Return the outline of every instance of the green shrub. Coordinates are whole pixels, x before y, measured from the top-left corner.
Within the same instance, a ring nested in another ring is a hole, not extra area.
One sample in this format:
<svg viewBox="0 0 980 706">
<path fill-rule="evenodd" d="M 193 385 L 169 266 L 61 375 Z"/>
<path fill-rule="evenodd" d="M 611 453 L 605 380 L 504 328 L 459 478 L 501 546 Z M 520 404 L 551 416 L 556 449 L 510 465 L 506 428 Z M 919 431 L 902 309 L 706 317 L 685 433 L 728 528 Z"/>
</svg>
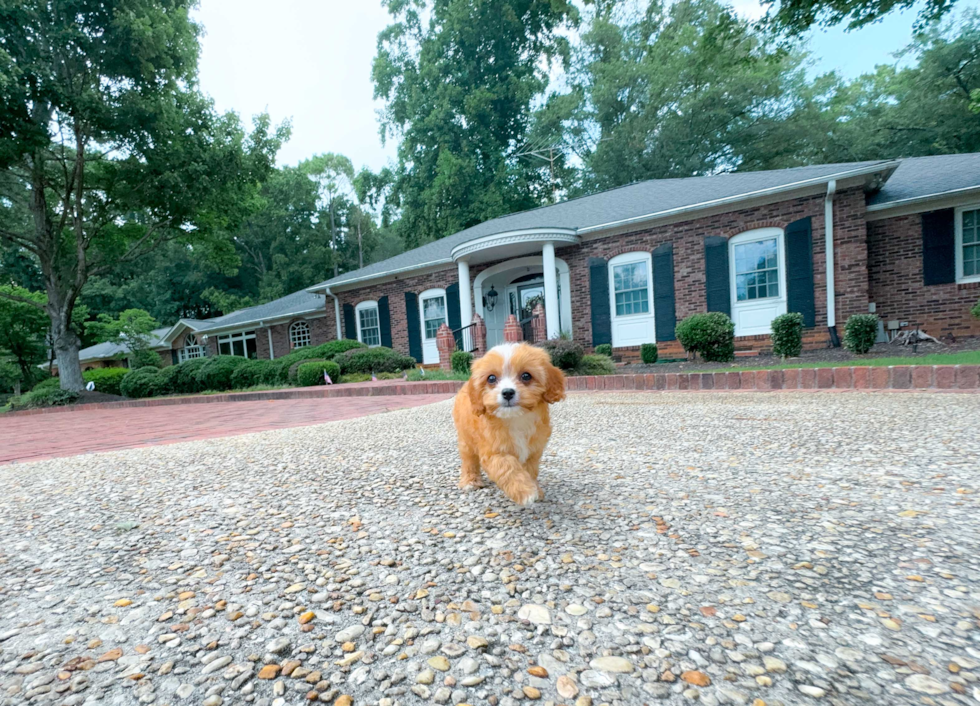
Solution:
<svg viewBox="0 0 980 706">
<path fill-rule="evenodd" d="M 454 372 L 468 374 L 472 363 L 473 357 L 471 353 L 457 350 L 452 353 L 451 362 L 451 367 Z"/>
<path fill-rule="evenodd" d="M 775 317 L 771 323 L 771 336 L 773 347 L 773 355 L 780 357 L 798 357 L 802 351 L 804 324 L 803 314 L 796 312 L 791 312 Z"/>
<path fill-rule="evenodd" d="M 845 331 L 843 342 L 845 348 L 855 354 L 863 354 L 868 352 L 874 344 L 878 334 L 878 317 L 873 314 L 857 314 L 849 317 L 845 325 Z"/>
<path fill-rule="evenodd" d="M 595 347 L 595 354 L 608 356 L 611 357 L 612 355 L 612 348 L 611 344 L 600 344 Z"/>
<path fill-rule="evenodd" d="M 347 383 L 357 383 L 369 381 L 373 378 L 370 373 L 350 373 L 352 374 L 343 375 L 337 380 L 334 382 Z"/>
<path fill-rule="evenodd" d="M 340 367 L 332 361 L 315 361 L 301 364 L 298 368 L 297 375 L 297 381 L 299 385 L 303 387 L 321 385 L 326 384 L 324 378 L 324 371 L 330 376 L 331 380 L 336 381 L 340 379 Z"/>
<path fill-rule="evenodd" d="M 392 349 L 384 347 L 374 347 L 349 350 L 334 357 L 334 361 L 339 364 L 342 374 L 359 373 L 399 372 L 415 366 L 416 361 L 412 358 Z"/>
<path fill-rule="evenodd" d="M 978 299 L 977 304 L 972 307 L 971 312 L 972 315 L 980 320 L 980 299 Z"/>
<path fill-rule="evenodd" d="M 130 371 L 125 368 L 99 368 L 83 372 L 83 378 L 86 383 L 91 382 L 95 382 L 95 391 L 107 394 L 116 395 L 121 395 L 121 381 Z"/>
<path fill-rule="evenodd" d="M 615 364 L 609 356 L 600 354 L 593 354 L 589 355 L 584 355 L 578 366 L 574 369 L 573 374 L 578 375 L 604 375 L 613 374 L 617 371 Z"/>
<path fill-rule="evenodd" d="M 581 344 L 569 339 L 557 338 L 559 339 L 549 339 L 538 344 L 538 346 L 548 351 L 553 365 L 563 370 L 572 370 L 581 363 L 584 354 L 584 350 Z"/>
<path fill-rule="evenodd" d="M 407 376 L 408 381 L 434 381 L 455 380 L 464 381 L 469 379 L 470 372 L 460 373 L 452 371 L 448 372 L 438 368 L 432 369 L 426 369 L 424 376 L 419 368 L 408 371 Z"/>
<path fill-rule="evenodd" d="M 640 345 L 640 353 L 641 361 L 645 364 L 653 364 L 657 362 L 658 358 L 658 349 L 656 344 L 652 343 L 645 343 Z"/>
<path fill-rule="evenodd" d="M 247 363 L 248 359 L 238 356 L 221 355 L 207 358 L 205 363 L 197 370 L 196 377 L 201 390 L 226 391 L 232 389 L 232 374 L 241 366 Z"/>
<path fill-rule="evenodd" d="M 55 377 L 51 377 L 41 381 L 34 385 L 31 391 L 56 390 L 60 389 L 60 378 Z"/>
<path fill-rule="evenodd" d="M 365 348 L 367 347 L 358 341 L 349 339 L 332 340 L 317 346 L 311 346 L 298 349 L 290 353 L 275 359 L 265 382 L 269 384 L 289 384 L 289 371 L 296 363 L 311 360 L 330 360 L 339 354 L 352 349 Z"/>
<path fill-rule="evenodd" d="M 150 350 L 140 350 L 130 353 L 129 358 L 130 368 L 134 370 L 143 367 L 154 367 L 158 369 L 162 367 L 162 361 L 160 356 L 156 351 Z"/>
<path fill-rule="evenodd" d="M 157 396 L 165 393 L 164 380 L 159 369 L 147 366 L 130 372 L 122 378 L 120 387 L 121 393 L 128 398 L 139 399 Z"/>
<path fill-rule="evenodd" d="M 677 324 L 675 331 L 677 338 L 686 351 L 699 354 L 704 361 L 728 362 L 734 359 L 734 324 L 728 315 L 721 312 L 710 312 L 691 315 Z"/>
<path fill-rule="evenodd" d="M 63 406 L 73 404 L 79 401 L 81 393 L 48 387 L 39 390 L 35 389 L 18 397 L 12 397 L 9 402 L 10 410 L 33 409 L 56 406 Z"/>
<path fill-rule="evenodd" d="M 273 361 L 263 360 L 247 360 L 246 362 L 239 365 L 234 371 L 231 376 L 231 381 L 232 389 L 241 390 L 265 384 L 271 373 L 273 365 Z"/>
<path fill-rule="evenodd" d="M 199 371 L 207 364 L 208 358 L 204 357 L 186 361 L 182 363 L 164 368 L 161 372 L 161 378 L 162 394 L 191 394 L 203 391 L 197 376 Z"/>
</svg>

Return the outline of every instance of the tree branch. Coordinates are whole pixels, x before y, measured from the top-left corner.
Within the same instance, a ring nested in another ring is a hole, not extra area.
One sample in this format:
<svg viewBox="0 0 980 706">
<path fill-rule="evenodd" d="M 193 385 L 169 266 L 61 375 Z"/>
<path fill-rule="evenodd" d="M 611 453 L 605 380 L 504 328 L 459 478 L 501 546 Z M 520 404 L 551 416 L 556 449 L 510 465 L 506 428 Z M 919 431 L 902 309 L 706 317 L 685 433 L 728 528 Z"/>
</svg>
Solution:
<svg viewBox="0 0 980 706">
<path fill-rule="evenodd" d="M 19 303 L 28 304 L 42 311 L 46 311 L 45 306 L 44 305 L 32 300 L 2 291 L 0 291 L 0 298 L 2 298 Z"/>
</svg>

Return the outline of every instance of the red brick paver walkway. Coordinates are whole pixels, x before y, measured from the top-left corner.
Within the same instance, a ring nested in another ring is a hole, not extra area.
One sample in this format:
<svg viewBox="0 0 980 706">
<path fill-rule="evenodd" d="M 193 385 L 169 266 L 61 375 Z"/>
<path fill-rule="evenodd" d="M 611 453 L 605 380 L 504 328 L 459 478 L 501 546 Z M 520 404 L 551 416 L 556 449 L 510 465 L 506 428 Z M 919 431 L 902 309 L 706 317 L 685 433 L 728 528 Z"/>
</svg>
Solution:
<svg viewBox="0 0 980 706">
<path fill-rule="evenodd" d="M 211 404 L 112 409 L 93 409 L 71 414 L 53 414 L 0 418 L 0 464 L 30 461 L 88 453 L 229 436 L 273 429 L 311 425 L 428 404 L 450 398 L 450 394 L 419 395 L 229 402 Z"/>
</svg>

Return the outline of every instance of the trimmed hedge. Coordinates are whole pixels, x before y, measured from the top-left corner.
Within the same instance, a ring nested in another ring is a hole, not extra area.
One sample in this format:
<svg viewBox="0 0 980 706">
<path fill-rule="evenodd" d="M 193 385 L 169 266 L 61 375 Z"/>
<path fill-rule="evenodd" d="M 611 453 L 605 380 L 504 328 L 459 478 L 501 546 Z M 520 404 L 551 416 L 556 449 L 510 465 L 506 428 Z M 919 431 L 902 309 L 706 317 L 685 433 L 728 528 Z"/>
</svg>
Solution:
<svg viewBox="0 0 980 706">
<path fill-rule="evenodd" d="M 734 359 L 734 324 L 728 315 L 721 312 L 710 312 L 691 315 L 677 324 L 675 331 L 677 338 L 686 351 L 699 354 L 704 361 L 727 362 Z"/>
<path fill-rule="evenodd" d="M 100 369 L 93 369 L 83 373 L 83 378 L 86 383 L 91 382 L 95 382 L 95 391 L 107 394 L 116 395 L 121 395 L 121 384 L 122 380 L 130 371 L 125 368 L 102 368 Z"/>
<path fill-rule="evenodd" d="M 120 388 L 123 395 L 133 399 L 138 399 L 156 396 L 164 393 L 164 379 L 159 369 L 150 366 L 130 371 L 122 380 Z"/>
<path fill-rule="evenodd" d="M 843 344 L 846 349 L 856 354 L 863 354 L 868 352 L 874 344 L 878 334 L 878 317 L 873 314 L 857 314 L 849 317 L 845 325 Z"/>
<path fill-rule="evenodd" d="M 612 356 L 612 348 L 611 344 L 600 344 L 595 347 L 595 354 L 604 355 L 610 357 Z"/>
<path fill-rule="evenodd" d="M 203 391 L 197 376 L 199 372 L 210 359 L 203 357 L 186 361 L 177 365 L 164 368 L 161 373 L 163 392 L 160 394 L 191 394 Z"/>
<path fill-rule="evenodd" d="M 791 312 L 775 317 L 771 323 L 771 337 L 773 345 L 773 355 L 780 357 L 798 357 L 802 351 L 804 326 L 804 319 L 803 314 L 796 312 Z"/>
<path fill-rule="evenodd" d="M 332 361 L 314 361 L 312 362 L 303 363 L 298 367 L 297 374 L 297 380 L 299 385 L 303 387 L 321 385 L 325 385 L 324 372 L 335 382 L 339 381 L 341 374 L 339 365 Z"/>
<path fill-rule="evenodd" d="M 338 364 L 343 374 L 358 373 L 377 373 L 386 372 L 393 373 L 412 368 L 416 365 L 415 359 L 392 349 L 383 347 L 353 349 L 335 356 L 333 360 Z"/>
<path fill-rule="evenodd" d="M 10 398 L 9 405 L 11 410 L 35 409 L 39 408 L 75 404 L 80 398 L 80 393 L 51 387 L 43 387 L 39 389 L 35 389 L 18 397 Z"/>
<path fill-rule="evenodd" d="M 248 359 L 238 356 L 221 355 L 207 358 L 205 364 L 201 366 L 196 375 L 199 386 L 202 390 L 219 391 L 226 391 L 232 389 L 232 375 L 241 366 L 248 363 Z"/>
<path fill-rule="evenodd" d="M 455 372 L 463 374 L 469 373 L 473 358 L 472 354 L 468 352 L 457 350 L 452 353 L 451 360 L 451 369 Z"/>
<path fill-rule="evenodd" d="M 328 342 L 320 345 L 301 348 L 274 360 L 267 377 L 263 382 L 267 384 L 286 384 L 290 382 L 289 375 L 290 369 L 295 363 L 308 360 L 330 360 L 339 354 L 349 350 L 366 348 L 366 346 L 358 341 L 349 339 L 341 339 Z"/>
<path fill-rule="evenodd" d="M 657 362 L 658 358 L 658 348 L 656 344 L 652 343 L 645 343 L 640 345 L 640 353 L 641 361 L 645 364 L 653 364 Z"/>
<path fill-rule="evenodd" d="M 247 360 L 246 362 L 238 366 L 231 375 L 231 381 L 232 389 L 245 389 L 264 384 L 268 384 L 269 378 L 274 376 L 275 370 L 274 365 L 274 361 L 264 360 Z"/>
<path fill-rule="evenodd" d="M 584 354 L 584 350 L 582 345 L 572 340 L 559 338 L 557 339 L 549 339 L 538 344 L 538 346 L 548 351 L 553 365 L 563 370 L 574 370 L 582 361 Z"/>
<path fill-rule="evenodd" d="M 600 354 L 593 354 L 589 355 L 584 355 L 580 363 L 574 370 L 574 375 L 603 375 L 614 374 L 616 370 L 615 364 L 612 359 L 608 356 Z"/>
</svg>

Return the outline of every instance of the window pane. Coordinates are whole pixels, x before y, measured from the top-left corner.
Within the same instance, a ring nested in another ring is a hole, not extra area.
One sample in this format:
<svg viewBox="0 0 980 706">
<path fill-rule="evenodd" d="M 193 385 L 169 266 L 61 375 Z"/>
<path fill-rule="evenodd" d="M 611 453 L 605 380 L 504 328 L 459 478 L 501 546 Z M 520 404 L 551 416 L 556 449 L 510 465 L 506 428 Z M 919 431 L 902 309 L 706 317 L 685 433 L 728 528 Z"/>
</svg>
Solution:
<svg viewBox="0 0 980 706">
<path fill-rule="evenodd" d="M 362 343 L 369 346 L 376 346 L 380 345 L 380 333 L 378 328 L 362 328 L 361 332 L 362 336 Z"/>
<path fill-rule="evenodd" d="M 245 357 L 245 349 L 244 340 L 240 338 L 236 338 L 232 342 L 233 355 Z"/>
<path fill-rule="evenodd" d="M 257 345 L 255 337 L 246 339 L 245 343 L 246 347 L 246 357 L 250 359 L 257 359 Z"/>
<path fill-rule="evenodd" d="M 230 341 L 224 340 L 219 342 L 219 355 L 232 355 L 232 349 Z"/>
<path fill-rule="evenodd" d="M 645 261 L 614 266 L 613 271 L 615 302 L 615 312 L 617 316 L 627 316 L 637 314 L 645 314 L 649 312 L 648 278 L 648 267 Z"/>
<path fill-rule="evenodd" d="M 440 296 L 423 300 L 424 324 L 424 334 L 427 339 L 435 338 L 439 327 L 445 322 L 445 298 Z"/>
<path fill-rule="evenodd" d="M 733 249 L 736 275 L 736 300 L 741 301 L 779 296 L 778 273 L 778 255 L 777 240 L 775 238 L 762 241 L 735 245 Z"/>
<path fill-rule="evenodd" d="M 965 246 L 963 249 L 963 276 L 972 276 L 980 274 L 980 244 L 976 245 Z"/>
<path fill-rule="evenodd" d="M 964 228 L 971 228 L 971 229 L 975 226 L 978 213 L 978 211 L 975 210 L 971 211 L 967 211 L 963 213 L 963 224 Z"/>
</svg>

